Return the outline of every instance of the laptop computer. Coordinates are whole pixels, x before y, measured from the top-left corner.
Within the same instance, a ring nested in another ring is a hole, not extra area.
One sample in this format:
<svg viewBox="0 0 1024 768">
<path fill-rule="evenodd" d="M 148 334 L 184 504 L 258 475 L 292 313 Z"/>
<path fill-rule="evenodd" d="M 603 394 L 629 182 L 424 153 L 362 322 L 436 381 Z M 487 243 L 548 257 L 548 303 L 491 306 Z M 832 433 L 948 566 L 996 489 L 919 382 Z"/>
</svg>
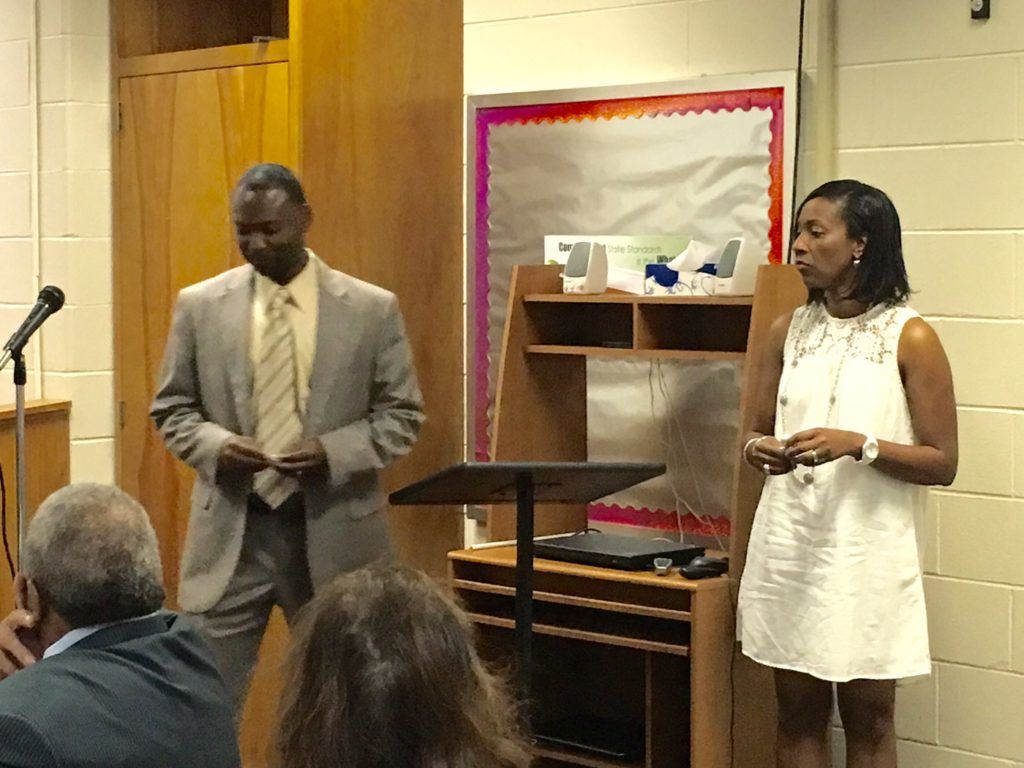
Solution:
<svg viewBox="0 0 1024 768">
<path fill-rule="evenodd" d="M 535 556 L 550 559 L 624 570 L 641 570 L 652 569 L 654 558 L 670 558 L 674 566 L 680 566 L 705 553 L 704 547 L 663 540 L 656 540 L 588 531 L 552 538 L 547 538 L 534 542 Z"/>
</svg>

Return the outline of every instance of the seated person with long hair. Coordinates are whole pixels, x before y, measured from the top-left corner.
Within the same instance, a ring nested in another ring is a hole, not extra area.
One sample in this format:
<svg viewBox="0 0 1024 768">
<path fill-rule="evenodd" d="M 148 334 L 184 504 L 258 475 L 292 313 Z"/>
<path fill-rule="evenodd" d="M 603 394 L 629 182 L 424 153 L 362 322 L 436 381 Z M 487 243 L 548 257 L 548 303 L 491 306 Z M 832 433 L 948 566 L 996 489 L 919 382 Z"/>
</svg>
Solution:
<svg viewBox="0 0 1024 768">
<path fill-rule="evenodd" d="M 500 680 L 485 669 L 473 645 L 474 630 L 462 609 L 428 577 L 409 568 L 376 566 L 341 576 L 314 597 L 300 616 L 288 662 L 277 743 L 284 768 L 526 768 L 531 760 L 516 727 L 516 712 Z"/>
</svg>

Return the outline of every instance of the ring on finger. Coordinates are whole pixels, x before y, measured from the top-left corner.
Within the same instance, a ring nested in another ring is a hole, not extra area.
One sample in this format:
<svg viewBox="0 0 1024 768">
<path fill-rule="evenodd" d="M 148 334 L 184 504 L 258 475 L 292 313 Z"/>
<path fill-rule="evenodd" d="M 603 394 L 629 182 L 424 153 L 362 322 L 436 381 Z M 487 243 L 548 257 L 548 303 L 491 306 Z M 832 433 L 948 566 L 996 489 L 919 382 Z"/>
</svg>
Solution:
<svg viewBox="0 0 1024 768">
<path fill-rule="evenodd" d="M 810 453 L 811 463 L 813 465 L 818 465 L 818 458 L 817 453 L 815 449 L 811 449 Z"/>
<path fill-rule="evenodd" d="M 762 464 L 762 469 L 765 475 L 770 475 L 771 473 L 771 468 L 769 464 L 767 463 Z"/>
</svg>

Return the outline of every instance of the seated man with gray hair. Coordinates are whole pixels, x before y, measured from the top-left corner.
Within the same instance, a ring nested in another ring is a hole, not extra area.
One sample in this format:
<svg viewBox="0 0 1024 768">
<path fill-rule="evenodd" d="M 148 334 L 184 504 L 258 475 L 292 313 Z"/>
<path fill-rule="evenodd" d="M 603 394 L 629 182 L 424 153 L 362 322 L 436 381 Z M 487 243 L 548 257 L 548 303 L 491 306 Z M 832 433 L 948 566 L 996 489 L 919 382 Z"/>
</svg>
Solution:
<svg viewBox="0 0 1024 768">
<path fill-rule="evenodd" d="M 157 538 L 143 507 L 117 487 L 86 483 L 67 486 L 44 500 L 28 527 L 15 586 L 18 608 L 0 623 L 0 766 L 15 768 L 70 768 L 92 766 L 144 768 L 237 768 L 240 763 L 231 702 L 210 650 L 185 618 L 161 609 L 164 594 Z"/>
</svg>

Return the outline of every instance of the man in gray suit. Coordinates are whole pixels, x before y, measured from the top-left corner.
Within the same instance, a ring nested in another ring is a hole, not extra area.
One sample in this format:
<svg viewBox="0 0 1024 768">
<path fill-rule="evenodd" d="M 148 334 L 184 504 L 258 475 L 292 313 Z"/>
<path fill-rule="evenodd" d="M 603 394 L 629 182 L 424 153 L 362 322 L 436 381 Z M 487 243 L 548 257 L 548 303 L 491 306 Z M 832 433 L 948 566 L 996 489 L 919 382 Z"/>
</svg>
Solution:
<svg viewBox="0 0 1024 768">
<path fill-rule="evenodd" d="M 180 574 L 179 601 L 215 647 L 238 711 L 241 707 L 271 609 L 278 604 L 289 622 L 314 591 L 338 575 L 388 555 L 389 547 L 377 472 L 413 445 L 423 419 L 423 406 L 396 296 L 389 292 L 327 267 L 304 244 L 312 213 L 297 178 L 283 166 L 263 163 L 246 171 L 232 195 L 232 216 L 239 247 L 248 264 L 180 291 L 158 389 L 150 412 L 170 451 L 197 471 Z"/>
<path fill-rule="evenodd" d="M 42 504 L 28 527 L 16 587 L 18 608 L 0 622 L 0 766 L 11 768 L 72 768 L 94 766 L 117 768 L 236 768 L 240 763 L 231 702 L 211 650 L 184 617 L 160 610 L 164 595 L 157 538 L 142 506 L 114 486 L 78 483 L 56 491 Z"/>
</svg>

